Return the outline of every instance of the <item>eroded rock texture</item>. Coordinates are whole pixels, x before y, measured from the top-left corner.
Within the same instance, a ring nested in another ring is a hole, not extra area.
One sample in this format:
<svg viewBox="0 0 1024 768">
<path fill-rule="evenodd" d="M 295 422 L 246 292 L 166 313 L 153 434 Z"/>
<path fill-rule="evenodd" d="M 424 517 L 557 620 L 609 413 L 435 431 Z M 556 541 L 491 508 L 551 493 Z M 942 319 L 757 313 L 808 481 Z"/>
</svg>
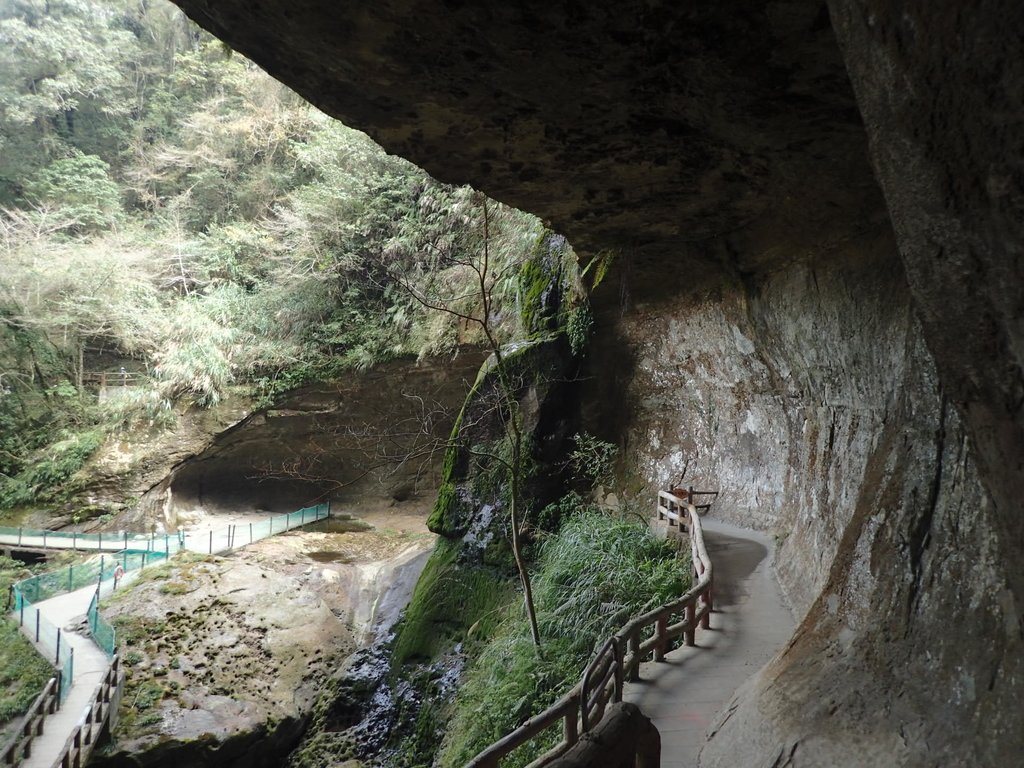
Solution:
<svg viewBox="0 0 1024 768">
<path fill-rule="evenodd" d="M 596 297 L 599 314 L 595 415 L 628 439 L 629 455 L 652 483 L 662 483 L 686 461 L 725 491 L 722 509 L 781 534 L 779 573 L 804 621 L 787 650 L 741 693 L 704 753 L 708 765 L 1005 765 L 1024 754 L 1022 639 L 1024 444 L 1024 285 L 1020 255 L 1024 246 L 1024 59 L 1020 56 L 1024 6 L 1010 0 L 964 4 L 850 0 L 729 3 L 364 2 L 180 0 L 191 16 L 324 108 L 446 180 L 475 183 L 490 195 L 544 216 L 586 256 L 606 247 L 619 250 L 615 274 Z"/>
<path fill-rule="evenodd" d="M 209 512 L 255 509 L 284 512 L 333 497 L 341 507 L 361 501 L 402 501 L 436 493 L 443 446 L 462 401 L 472 383 L 482 358 L 478 350 L 465 350 L 454 359 L 396 360 L 365 371 L 350 371 L 344 378 L 295 389 L 272 409 L 260 409 L 210 437 L 175 465 L 170 473 L 146 491 L 140 510 L 158 512 L 169 529 L 192 522 Z"/>
</svg>

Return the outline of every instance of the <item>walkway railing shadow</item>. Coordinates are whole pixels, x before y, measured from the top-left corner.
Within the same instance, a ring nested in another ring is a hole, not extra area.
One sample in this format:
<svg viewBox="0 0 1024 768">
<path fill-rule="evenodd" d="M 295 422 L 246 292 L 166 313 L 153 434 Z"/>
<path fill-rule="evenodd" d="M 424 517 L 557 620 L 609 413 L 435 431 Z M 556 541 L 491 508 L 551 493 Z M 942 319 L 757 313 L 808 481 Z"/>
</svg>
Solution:
<svg viewBox="0 0 1024 768">
<path fill-rule="evenodd" d="M 621 703 L 625 681 L 640 680 L 640 663 L 652 658 L 661 662 L 679 637 L 687 646 L 694 646 L 697 628 L 708 629 L 713 605 L 712 564 L 706 551 L 698 507 L 691 503 L 695 492 L 690 488 L 684 499 L 674 493 L 660 492 L 657 503 L 657 520 L 666 522 L 670 530 L 688 532 L 695 580 L 694 586 L 682 596 L 633 619 L 602 645 L 586 668 L 579 683 L 545 711 L 529 719 L 512 732 L 487 748 L 467 764 L 466 768 L 499 768 L 502 759 L 543 732 L 561 725 L 562 739 L 558 745 L 531 763 L 527 768 L 540 768 L 567 754 L 580 740 L 581 735 L 593 732 L 601 722 L 610 702 Z"/>
</svg>

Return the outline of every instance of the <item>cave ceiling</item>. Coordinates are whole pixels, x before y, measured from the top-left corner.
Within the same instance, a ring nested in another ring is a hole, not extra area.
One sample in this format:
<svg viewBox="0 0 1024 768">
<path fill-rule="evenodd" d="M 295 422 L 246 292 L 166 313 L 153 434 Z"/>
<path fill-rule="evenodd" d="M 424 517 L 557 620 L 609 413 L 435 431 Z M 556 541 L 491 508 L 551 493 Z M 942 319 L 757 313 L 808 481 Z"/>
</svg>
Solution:
<svg viewBox="0 0 1024 768">
<path fill-rule="evenodd" d="M 329 114 L 369 133 L 390 152 L 409 158 L 443 181 L 472 184 L 495 198 L 537 214 L 586 254 L 609 248 L 629 253 L 653 286 L 665 256 L 744 227 L 767 216 L 798 225 L 812 210 L 848 209 L 857 188 L 874 185 L 867 162 L 863 128 L 824 3 L 806 1 L 739 4 L 659 2 L 377 2 L 177 0 L 188 15 Z"/>
</svg>

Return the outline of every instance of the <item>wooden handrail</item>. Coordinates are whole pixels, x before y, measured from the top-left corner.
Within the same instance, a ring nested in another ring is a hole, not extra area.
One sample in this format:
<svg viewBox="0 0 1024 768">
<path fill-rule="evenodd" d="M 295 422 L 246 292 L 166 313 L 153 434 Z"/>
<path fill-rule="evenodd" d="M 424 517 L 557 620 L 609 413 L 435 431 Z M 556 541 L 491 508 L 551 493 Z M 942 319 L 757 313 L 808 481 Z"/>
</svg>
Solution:
<svg viewBox="0 0 1024 768">
<path fill-rule="evenodd" d="M 659 492 L 657 504 L 658 519 L 667 521 L 670 528 L 689 532 L 691 556 L 696 584 L 681 597 L 634 618 L 601 646 L 586 668 L 580 682 L 556 702 L 480 753 L 467 764 L 466 768 L 499 768 L 501 759 L 523 744 L 561 721 L 563 725 L 563 738 L 559 744 L 530 764 L 527 768 L 542 768 L 564 754 L 578 742 L 581 734 L 590 732 L 602 721 L 608 701 L 621 702 L 625 680 L 638 681 L 640 663 L 649 656 L 661 662 L 676 638 L 683 637 L 686 645 L 694 646 L 696 629 L 708 629 L 713 603 L 713 568 L 706 550 L 698 509 L 707 505 L 694 505 L 690 499 L 696 494 L 710 495 L 718 492 L 696 492 L 690 488 L 686 499 L 671 493 Z M 644 634 L 652 628 L 654 633 L 645 638 Z M 673 617 L 680 615 L 684 618 L 673 622 Z"/>
<path fill-rule="evenodd" d="M 31 745 L 33 740 L 43 733 L 43 722 L 47 714 L 52 714 L 59 706 L 59 693 L 58 676 L 50 679 L 23 718 L 21 725 L 0 751 L 0 765 L 14 767 L 19 765 L 31 755 Z"/>
<path fill-rule="evenodd" d="M 104 371 L 106 372 L 87 372 L 82 374 L 82 383 L 97 384 L 102 388 L 110 386 L 125 386 L 134 384 L 149 379 L 148 374 L 137 372 Z"/>
<path fill-rule="evenodd" d="M 65 743 L 54 765 L 63 768 L 83 768 L 105 727 L 112 731 L 117 722 L 119 703 L 123 694 L 124 678 L 120 665 L 119 657 L 115 655 L 111 660 L 104 677 L 96 688 L 78 723 Z"/>
</svg>

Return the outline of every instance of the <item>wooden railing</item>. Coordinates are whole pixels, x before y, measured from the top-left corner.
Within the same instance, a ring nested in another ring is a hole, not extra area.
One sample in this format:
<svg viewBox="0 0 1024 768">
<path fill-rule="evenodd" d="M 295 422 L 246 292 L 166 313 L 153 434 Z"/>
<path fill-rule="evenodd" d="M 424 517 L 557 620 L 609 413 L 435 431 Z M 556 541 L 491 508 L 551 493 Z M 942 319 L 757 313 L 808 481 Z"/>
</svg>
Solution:
<svg viewBox="0 0 1024 768">
<path fill-rule="evenodd" d="M 116 654 L 112 659 L 103 679 L 97 687 L 79 722 L 75 727 L 54 764 L 54 768 L 83 768 L 98 740 L 106 727 L 112 733 L 117 721 L 119 705 L 124 686 L 124 676 L 120 665 L 119 658 Z"/>
<path fill-rule="evenodd" d="M 0 752 L 0 763 L 4 766 L 18 766 L 26 759 L 31 756 L 32 741 L 43 733 L 43 723 L 47 715 L 55 713 L 59 706 L 59 677 L 51 678 L 24 717 L 21 726 Z"/>
<path fill-rule="evenodd" d="M 82 374 L 82 384 L 98 385 L 102 390 L 108 387 L 133 386 L 140 384 L 149 378 L 148 374 L 136 372 L 127 372 L 112 371 L 108 372 L 88 372 Z"/>
<path fill-rule="evenodd" d="M 544 731 L 561 723 L 562 739 L 559 744 L 530 764 L 527 768 L 541 768 L 564 754 L 578 742 L 581 734 L 592 731 L 601 721 L 608 702 L 621 702 L 625 681 L 638 681 L 641 662 L 651 657 L 656 661 L 662 661 L 676 639 L 682 637 L 686 645 L 694 646 L 696 629 L 709 629 L 710 614 L 713 608 L 712 583 L 712 565 L 706 551 L 698 509 L 691 501 L 697 493 L 691 487 L 683 498 L 672 493 L 660 492 L 657 505 L 658 519 L 666 521 L 670 529 L 689 532 L 695 583 L 683 596 L 633 619 L 603 644 L 587 667 L 579 683 L 547 709 L 526 721 L 515 730 L 483 751 L 467 764 L 466 768 L 498 768 L 503 758 Z"/>
</svg>

